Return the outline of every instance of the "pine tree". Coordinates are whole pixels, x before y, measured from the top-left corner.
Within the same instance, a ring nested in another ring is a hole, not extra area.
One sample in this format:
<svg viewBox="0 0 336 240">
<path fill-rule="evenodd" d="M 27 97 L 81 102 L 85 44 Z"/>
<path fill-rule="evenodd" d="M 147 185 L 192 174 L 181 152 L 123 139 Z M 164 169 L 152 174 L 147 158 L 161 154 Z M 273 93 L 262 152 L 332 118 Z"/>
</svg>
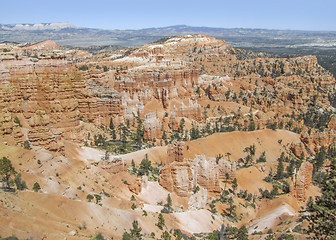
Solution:
<svg viewBox="0 0 336 240">
<path fill-rule="evenodd" d="M 238 183 L 236 178 L 234 178 L 232 185 L 233 191 L 235 192 L 236 191 L 238 187 Z"/>
<path fill-rule="evenodd" d="M 237 239 L 242 240 L 246 240 L 250 239 L 248 237 L 248 233 L 247 229 L 245 225 L 243 225 L 238 231 L 237 235 L 236 236 Z"/>
<path fill-rule="evenodd" d="M 229 213 L 230 217 L 236 217 L 235 208 L 236 210 L 236 205 L 234 205 L 234 201 L 232 197 L 231 196 L 228 200 L 228 202 L 230 206 L 230 207 L 225 210 L 229 211 Z"/>
<path fill-rule="evenodd" d="M 132 159 L 131 163 L 132 169 L 132 171 L 135 175 L 137 172 L 136 166 L 134 160 L 134 159 Z"/>
<path fill-rule="evenodd" d="M 138 226 L 138 222 L 137 221 L 133 221 L 132 225 L 133 229 L 130 230 L 130 234 L 132 237 L 132 239 L 142 239 L 142 233 L 141 235 L 142 228 Z"/>
<path fill-rule="evenodd" d="M 157 224 L 158 228 L 162 230 L 165 225 L 165 220 L 161 212 L 158 217 L 158 223 Z"/>
<path fill-rule="evenodd" d="M 172 206 L 172 200 L 170 194 L 168 194 L 167 199 L 167 204 L 166 204 L 168 208 L 171 208 Z"/>
<path fill-rule="evenodd" d="M 284 176 L 284 166 L 282 158 L 279 158 L 278 161 L 278 163 L 276 177 L 278 179 L 282 179 Z"/>
<path fill-rule="evenodd" d="M 32 191 L 38 192 L 41 188 L 39 184 L 40 183 L 35 182 L 32 189 L 34 190 Z"/>
<path fill-rule="evenodd" d="M 166 231 L 162 233 L 161 238 L 161 239 L 166 240 L 171 240 L 171 238 L 170 234 Z"/>
<path fill-rule="evenodd" d="M 6 182 L 7 186 L 7 188 L 10 188 L 10 179 L 11 175 L 15 175 L 17 173 L 12 165 L 11 161 L 5 157 L 4 156 L 1 160 L 0 158 L 0 176 L 2 176 L 2 181 Z"/>
<path fill-rule="evenodd" d="M 315 198 L 315 202 L 311 197 L 307 205 L 306 209 L 310 214 L 305 216 L 304 218 L 309 221 L 308 231 L 307 229 L 308 234 L 312 234 L 313 239 L 334 239 L 334 236 L 336 236 L 336 226 L 335 222 L 336 216 L 336 180 L 336 160 L 334 159 L 331 164 L 329 170 L 321 184 L 321 189 L 322 195 Z"/>
<path fill-rule="evenodd" d="M 323 167 L 325 158 L 326 158 L 326 149 L 323 145 L 320 149 L 320 151 L 317 151 L 315 158 L 313 173 L 314 175 L 317 172 Z"/>
</svg>

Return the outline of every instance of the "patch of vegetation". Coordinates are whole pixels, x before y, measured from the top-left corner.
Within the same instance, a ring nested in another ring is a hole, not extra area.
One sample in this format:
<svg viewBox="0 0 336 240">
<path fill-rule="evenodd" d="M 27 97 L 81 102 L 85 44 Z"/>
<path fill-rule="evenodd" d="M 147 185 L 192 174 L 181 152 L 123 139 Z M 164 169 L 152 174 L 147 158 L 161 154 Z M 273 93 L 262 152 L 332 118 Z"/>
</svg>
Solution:
<svg viewBox="0 0 336 240">
<path fill-rule="evenodd" d="M 148 156 L 146 153 L 145 155 L 141 162 L 140 163 L 139 167 L 136 167 L 136 166 L 133 159 L 132 158 L 131 165 L 131 169 L 129 169 L 130 173 L 134 174 L 140 177 L 141 176 L 148 176 L 149 178 L 149 180 L 156 181 L 159 179 L 160 169 L 161 165 L 159 163 L 159 166 L 155 168 L 156 167 L 152 167 L 151 161 L 149 161 Z"/>
<path fill-rule="evenodd" d="M 89 193 L 86 197 L 86 200 L 87 198 L 88 202 L 91 202 L 92 198 L 93 200 L 94 198 L 95 197 L 90 194 Z"/>
<path fill-rule="evenodd" d="M 142 228 L 138 226 L 138 221 L 133 221 L 132 225 L 133 229 L 132 230 L 131 228 L 129 233 L 126 231 L 123 233 L 122 238 L 124 240 L 143 239 L 142 236 L 143 238 L 142 232 L 141 234 Z"/>
<path fill-rule="evenodd" d="M 336 178 L 336 160 L 333 159 L 326 174 L 323 176 L 323 180 L 320 185 L 322 194 L 321 196 L 317 196 L 314 201 L 311 196 L 306 207 L 306 212 L 310 213 L 309 215 L 305 215 L 303 218 L 307 220 L 309 224 L 307 231 L 310 236 L 311 233 L 314 239 L 333 239 L 336 234 L 335 216 L 336 216 Z"/>
<path fill-rule="evenodd" d="M 16 116 L 13 121 L 13 122 L 17 124 L 21 127 L 23 126 L 21 124 L 20 121 L 17 116 Z"/>
<path fill-rule="evenodd" d="M 1 180 L 6 183 L 7 188 L 9 189 L 11 188 L 10 183 L 11 176 L 16 174 L 15 168 L 13 166 L 11 162 L 8 158 L 4 157 L 1 159 L 0 160 L 0 172 Z"/>
<path fill-rule="evenodd" d="M 163 228 L 165 225 L 165 220 L 161 212 L 158 217 L 158 223 L 156 224 L 159 229 L 162 230 L 163 230 Z"/>
<path fill-rule="evenodd" d="M 39 192 L 37 191 L 41 190 L 41 188 L 39 184 L 40 183 L 35 182 L 32 189 L 34 190 L 32 191 Z"/>
<path fill-rule="evenodd" d="M 104 238 L 102 234 L 100 233 L 98 233 L 94 236 L 96 237 L 91 238 L 91 240 L 104 240 Z"/>
<path fill-rule="evenodd" d="M 169 213 L 173 212 L 172 204 L 172 200 L 170 194 L 168 194 L 167 198 L 167 202 L 164 206 L 164 208 L 160 211 L 163 213 Z"/>
<path fill-rule="evenodd" d="M 88 66 L 86 65 L 82 65 L 77 68 L 82 71 L 87 71 L 88 70 Z"/>
</svg>

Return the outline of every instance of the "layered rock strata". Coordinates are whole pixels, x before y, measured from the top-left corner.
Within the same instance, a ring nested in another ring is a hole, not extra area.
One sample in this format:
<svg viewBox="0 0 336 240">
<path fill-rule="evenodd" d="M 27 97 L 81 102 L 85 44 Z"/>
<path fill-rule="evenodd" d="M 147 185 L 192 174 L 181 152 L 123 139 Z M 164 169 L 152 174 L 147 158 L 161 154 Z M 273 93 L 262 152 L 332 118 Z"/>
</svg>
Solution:
<svg viewBox="0 0 336 240">
<path fill-rule="evenodd" d="M 152 141 L 155 139 L 161 139 L 162 135 L 162 125 L 161 121 L 157 118 L 156 113 L 157 112 L 153 112 L 145 115 L 145 120 L 143 125 L 144 127 L 144 139 L 147 140 Z"/>
<path fill-rule="evenodd" d="M 179 142 L 175 141 L 168 145 L 167 150 L 167 159 L 166 164 L 169 165 L 170 163 L 177 162 L 183 162 L 184 160 L 184 142 Z"/>
<path fill-rule="evenodd" d="M 305 193 L 307 188 L 311 185 L 312 181 L 313 164 L 312 166 L 312 164 L 308 162 L 303 162 L 298 172 L 295 172 L 292 178 L 291 186 L 290 187 L 291 194 L 300 201 L 305 201 L 306 199 L 306 195 Z"/>
<path fill-rule="evenodd" d="M 207 160 L 205 156 L 198 155 L 193 159 L 186 160 L 183 156 L 183 152 L 184 142 L 179 143 L 175 142 L 168 146 L 167 153 L 167 165 L 160 170 L 160 175 L 159 184 L 170 192 L 174 192 L 179 196 L 186 196 L 197 186 L 203 187 L 208 191 L 217 194 L 221 193 L 221 189 L 219 183 L 222 180 L 226 179 L 226 174 L 229 174 L 229 181 L 235 178 L 236 165 L 224 159 L 220 159 L 217 164 L 216 160 Z"/>
</svg>

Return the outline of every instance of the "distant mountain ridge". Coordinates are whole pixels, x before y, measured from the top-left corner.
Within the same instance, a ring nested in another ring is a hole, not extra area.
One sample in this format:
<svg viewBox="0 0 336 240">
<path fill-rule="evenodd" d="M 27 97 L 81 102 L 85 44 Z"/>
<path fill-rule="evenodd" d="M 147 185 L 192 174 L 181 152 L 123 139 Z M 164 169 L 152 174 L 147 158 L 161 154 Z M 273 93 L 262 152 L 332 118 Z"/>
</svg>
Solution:
<svg viewBox="0 0 336 240">
<path fill-rule="evenodd" d="M 108 30 L 92 28 L 85 28 L 77 27 L 70 23 L 39 23 L 35 24 L 0 24 L 0 41 L 15 41 L 20 42 L 35 41 L 35 42 L 47 40 L 62 40 L 66 43 L 58 42 L 58 44 L 65 45 L 81 46 L 86 45 L 101 45 L 94 43 L 94 39 L 101 41 L 125 41 L 133 39 L 133 44 L 120 44 L 130 46 L 141 46 L 144 42 L 149 43 L 165 36 L 204 34 L 215 37 L 228 40 L 230 43 L 232 38 L 239 38 L 239 41 L 250 38 L 255 38 L 249 43 L 254 45 L 263 42 L 267 39 L 268 42 L 273 41 L 277 44 L 297 44 L 312 44 L 314 42 L 320 46 L 326 43 L 327 46 L 336 46 L 336 32 L 318 31 L 275 30 L 263 29 L 227 28 L 220 28 L 179 25 L 156 28 L 147 28 L 136 30 L 129 29 L 127 30 Z M 136 40 L 140 40 L 137 45 Z M 85 45 L 81 41 L 87 42 Z"/>
<path fill-rule="evenodd" d="M 0 26 L 2 29 L 3 30 L 9 30 L 26 31 L 45 30 L 57 30 L 67 28 L 76 28 L 73 24 L 67 23 L 38 23 L 34 24 L 10 24 L 0 25 Z"/>
</svg>

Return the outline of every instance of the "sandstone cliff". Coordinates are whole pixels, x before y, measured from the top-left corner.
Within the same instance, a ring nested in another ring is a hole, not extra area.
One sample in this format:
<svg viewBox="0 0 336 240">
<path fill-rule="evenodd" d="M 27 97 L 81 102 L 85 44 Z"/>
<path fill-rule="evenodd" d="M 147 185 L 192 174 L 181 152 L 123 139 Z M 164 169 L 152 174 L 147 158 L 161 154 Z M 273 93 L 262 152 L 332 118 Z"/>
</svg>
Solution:
<svg viewBox="0 0 336 240">
<path fill-rule="evenodd" d="M 224 159 L 220 159 L 217 163 L 216 160 L 207 160 L 205 156 L 196 155 L 194 159 L 185 160 L 183 156 L 183 152 L 184 142 L 179 143 L 175 142 L 167 147 L 167 165 L 161 169 L 160 174 L 159 184 L 169 191 L 174 192 L 179 196 L 186 196 L 197 186 L 203 187 L 208 191 L 217 194 L 221 194 L 221 189 L 219 183 L 222 180 L 226 180 L 226 174 L 229 173 L 229 181 L 234 179 L 236 170 L 236 163 L 232 163 Z"/>
<path fill-rule="evenodd" d="M 156 113 L 154 112 L 150 113 L 145 115 L 144 128 L 144 139 L 147 140 L 153 141 L 155 139 L 161 139 L 162 135 L 162 124 L 160 120 L 156 117 Z"/>
<path fill-rule="evenodd" d="M 303 162 L 298 172 L 295 172 L 292 178 L 292 180 L 290 190 L 292 195 L 300 201 L 305 201 L 306 199 L 306 195 L 305 193 L 307 188 L 311 185 L 312 181 L 313 164 L 312 166 L 312 164 L 308 162 Z"/>
</svg>

